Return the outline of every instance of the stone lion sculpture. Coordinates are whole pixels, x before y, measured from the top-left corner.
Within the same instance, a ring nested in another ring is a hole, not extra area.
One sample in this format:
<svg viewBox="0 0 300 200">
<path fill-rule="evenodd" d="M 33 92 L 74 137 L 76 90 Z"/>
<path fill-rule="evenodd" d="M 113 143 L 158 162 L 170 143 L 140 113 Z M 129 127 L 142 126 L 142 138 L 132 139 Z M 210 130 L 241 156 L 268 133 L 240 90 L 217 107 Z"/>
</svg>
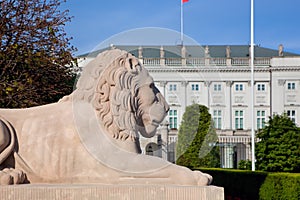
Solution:
<svg viewBox="0 0 300 200">
<path fill-rule="evenodd" d="M 0 109 L 0 185 L 28 183 L 90 183 L 119 184 L 165 184 L 188 185 L 209 185 L 212 179 L 210 175 L 172 164 L 159 158 L 140 154 L 141 150 L 139 144 L 139 134 L 145 137 L 151 137 L 155 135 L 158 126 L 164 118 L 169 108 L 165 100 L 154 85 L 153 80 L 146 70 L 133 55 L 121 50 L 116 49 L 106 51 L 100 54 L 85 67 L 73 93 L 56 103 L 24 109 Z"/>
</svg>

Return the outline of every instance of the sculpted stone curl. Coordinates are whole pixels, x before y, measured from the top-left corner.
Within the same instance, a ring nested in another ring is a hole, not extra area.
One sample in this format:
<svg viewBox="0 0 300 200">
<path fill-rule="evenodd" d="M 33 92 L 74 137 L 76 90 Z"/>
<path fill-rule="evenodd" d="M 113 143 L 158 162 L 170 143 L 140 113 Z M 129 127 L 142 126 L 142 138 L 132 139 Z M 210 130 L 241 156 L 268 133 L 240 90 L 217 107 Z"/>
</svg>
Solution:
<svg viewBox="0 0 300 200">
<path fill-rule="evenodd" d="M 156 129 L 166 115 L 169 108 L 165 100 L 155 86 L 152 78 L 144 67 L 140 65 L 137 58 L 124 51 L 115 49 L 101 53 L 85 67 L 73 93 L 65 97 L 57 103 L 25 109 L 0 109 L 0 184 L 37 183 L 73 183 L 146 184 L 206 185 L 209 185 L 212 179 L 209 175 L 172 164 L 159 158 L 140 154 L 139 134 L 145 137 L 151 137 L 155 135 Z"/>
</svg>

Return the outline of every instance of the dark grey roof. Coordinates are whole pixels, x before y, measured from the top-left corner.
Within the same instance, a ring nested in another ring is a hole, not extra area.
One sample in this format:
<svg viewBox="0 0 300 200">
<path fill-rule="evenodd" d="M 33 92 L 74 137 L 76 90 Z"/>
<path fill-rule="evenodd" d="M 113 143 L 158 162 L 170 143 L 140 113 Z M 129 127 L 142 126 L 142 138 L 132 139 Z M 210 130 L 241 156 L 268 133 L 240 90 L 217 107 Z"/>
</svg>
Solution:
<svg viewBox="0 0 300 200">
<path fill-rule="evenodd" d="M 219 58 L 226 57 L 226 48 L 229 46 L 230 48 L 230 57 L 249 57 L 249 51 L 250 45 L 203 45 L 205 46 L 185 46 L 187 54 L 187 57 L 205 57 L 205 50 L 206 46 L 208 47 L 209 51 L 209 56 Z M 142 47 L 143 51 L 143 58 L 160 58 L 160 50 L 161 46 L 133 46 L 129 45 L 128 46 L 124 45 L 114 45 L 114 47 L 119 49 L 128 51 L 138 57 L 138 48 Z M 257 46 L 255 46 L 255 57 L 278 57 L 278 50 Z M 176 58 L 181 56 L 181 46 L 163 46 L 164 51 L 165 53 L 165 57 L 169 58 L 172 57 Z M 108 46 L 107 48 L 88 53 L 78 56 L 79 57 L 94 57 L 101 52 L 105 50 L 110 49 Z M 299 54 L 291 53 L 287 52 L 283 52 L 283 56 L 300 56 Z"/>
</svg>

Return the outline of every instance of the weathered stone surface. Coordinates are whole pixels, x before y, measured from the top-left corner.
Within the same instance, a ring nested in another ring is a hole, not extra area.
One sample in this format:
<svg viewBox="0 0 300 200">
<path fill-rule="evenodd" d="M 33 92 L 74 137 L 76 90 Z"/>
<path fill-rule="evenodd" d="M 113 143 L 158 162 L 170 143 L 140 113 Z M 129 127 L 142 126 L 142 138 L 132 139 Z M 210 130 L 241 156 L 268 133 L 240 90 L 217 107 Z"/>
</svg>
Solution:
<svg viewBox="0 0 300 200">
<path fill-rule="evenodd" d="M 223 188 L 212 186 L 178 186 L 156 185 L 84 185 L 36 185 L 34 184 L 30 185 L 9 186 L 4 186 L 0 187 L 0 200 L 54 200 L 115 200 L 175 200 L 224 200 L 224 193 Z"/>
</svg>

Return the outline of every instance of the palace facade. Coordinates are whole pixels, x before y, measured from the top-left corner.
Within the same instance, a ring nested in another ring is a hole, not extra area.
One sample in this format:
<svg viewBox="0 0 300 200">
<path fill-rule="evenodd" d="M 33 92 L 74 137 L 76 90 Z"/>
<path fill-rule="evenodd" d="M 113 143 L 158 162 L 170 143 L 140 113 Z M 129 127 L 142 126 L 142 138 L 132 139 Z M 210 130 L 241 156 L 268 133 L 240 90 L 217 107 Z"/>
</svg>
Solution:
<svg viewBox="0 0 300 200">
<path fill-rule="evenodd" d="M 209 45 L 205 46 L 112 46 L 107 48 L 118 48 L 133 53 L 147 69 L 153 78 L 157 87 L 165 97 L 170 106 L 170 110 L 166 120 L 158 130 L 157 136 L 146 140 L 141 138 L 142 153 L 161 157 L 175 163 L 175 152 L 178 130 L 186 107 L 194 103 L 205 105 L 209 108 L 218 137 L 218 142 L 211 144 L 220 146 L 221 156 L 221 167 L 228 168 L 236 168 L 239 160 L 251 160 L 251 137 L 252 115 L 251 98 L 252 89 L 251 84 L 250 49 L 248 45 Z M 285 113 L 298 125 L 300 125 L 300 55 L 282 51 L 284 46 L 280 45 L 278 50 L 255 46 L 254 75 L 254 127 L 256 131 L 264 127 L 270 116 Z M 82 67 L 101 51 L 79 56 L 79 66 Z"/>
</svg>

